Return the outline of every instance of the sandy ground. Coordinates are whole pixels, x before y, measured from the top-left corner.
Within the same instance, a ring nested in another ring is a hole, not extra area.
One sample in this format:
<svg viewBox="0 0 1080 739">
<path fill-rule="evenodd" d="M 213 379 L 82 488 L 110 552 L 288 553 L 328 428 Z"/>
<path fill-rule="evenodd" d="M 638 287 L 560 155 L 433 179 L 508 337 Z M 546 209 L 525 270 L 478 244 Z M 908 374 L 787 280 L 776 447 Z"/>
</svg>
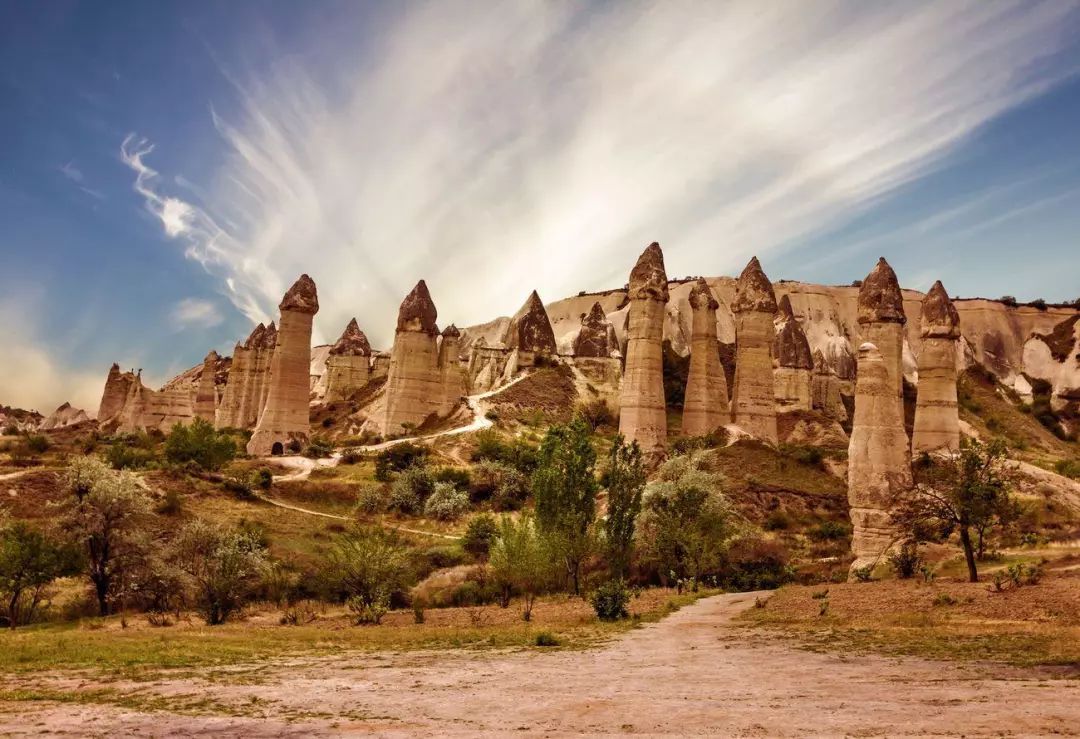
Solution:
<svg viewBox="0 0 1080 739">
<path fill-rule="evenodd" d="M 729 624 L 730 618 L 753 602 L 754 593 L 713 597 L 598 648 L 586 651 L 453 652 L 351 655 L 333 659 L 271 662 L 255 681 L 186 679 L 108 684 L 111 688 L 183 702 L 213 699 L 212 715 L 183 716 L 166 711 L 141 713 L 99 704 L 0 703 L 0 731 L 18 736 L 32 734 L 175 736 L 181 735 L 300 736 L 371 733 L 383 735 L 499 735 L 526 730 L 544 735 L 599 734 L 762 736 L 1038 736 L 1080 734 L 1080 682 L 986 665 L 965 665 L 883 657 L 816 654 Z M 70 690 L 91 685 L 70 676 L 35 677 L 36 686 Z"/>
</svg>

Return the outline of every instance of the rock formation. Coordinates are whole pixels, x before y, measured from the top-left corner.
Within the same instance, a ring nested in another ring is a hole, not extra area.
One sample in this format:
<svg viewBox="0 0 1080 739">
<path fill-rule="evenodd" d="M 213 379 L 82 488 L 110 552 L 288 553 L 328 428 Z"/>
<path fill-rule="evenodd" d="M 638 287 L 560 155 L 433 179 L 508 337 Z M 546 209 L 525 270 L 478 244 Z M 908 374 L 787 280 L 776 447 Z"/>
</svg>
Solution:
<svg viewBox="0 0 1080 739">
<path fill-rule="evenodd" d="M 118 423 L 116 431 L 126 433 L 145 430 L 157 430 L 167 433 L 177 423 L 185 425 L 194 419 L 194 394 L 186 387 L 177 387 L 155 391 L 142 385 L 141 374 L 133 374 L 123 407 L 115 419 Z"/>
<path fill-rule="evenodd" d="M 896 275 L 884 258 L 880 258 L 877 264 L 863 282 L 859 290 L 857 319 L 862 343 L 872 343 L 880 351 L 888 375 L 889 391 L 897 406 L 899 417 L 903 419 L 903 354 L 905 315 L 902 295 Z"/>
<path fill-rule="evenodd" d="M 515 368 L 531 366 L 538 356 L 551 357 L 557 355 L 557 347 L 552 326 L 545 308 L 535 289 L 530 294 L 525 303 L 512 318 L 503 337 L 503 344 L 509 349 L 517 352 Z"/>
<path fill-rule="evenodd" d="M 104 424 L 116 419 L 122 411 L 130 390 L 131 386 L 135 379 L 134 373 L 129 372 L 121 373 L 118 364 L 114 363 L 109 370 L 97 416 L 98 424 Z"/>
<path fill-rule="evenodd" d="M 235 345 L 232 362 L 216 415 L 216 427 L 221 428 L 251 428 L 258 420 L 269 386 L 266 382 L 278 331 L 272 322 L 268 328 L 260 322 L 243 343 Z"/>
<path fill-rule="evenodd" d="M 278 343 L 279 333 L 276 324 L 272 321 L 252 346 L 255 351 L 252 357 L 251 376 L 249 386 L 244 395 L 241 408 L 242 416 L 245 421 L 245 426 L 255 426 L 266 403 L 270 387 L 270 375 L 273 358 Z"/>
<path fill-rule="evenodd" d="M 573 342 L 573 353 L 575 357 L 586 358 L 610 358 L 613 353 L 618 351 L 618 343 L 613 326 L 608 320 L 602 306 L 597 301 L 592 307 L 588 314 L 583 317 L 580 331 Z"/>
<path fill-rule="evenodd" d="M 872 343 L 866 342 L 859 347 L 854 418 L 848 453 L 848 495 L 853 528 L 852 551 L 856 558 L 852 565 L 852 571 L 861 567 L 875 565 L 899 537 L 888 513 L 896 496 L 911 489 L 913 481 L 902 409 L 895 401 L 893 385 L 884 356 Z"/>
<path fill-rule="evenodd" d="M 453 411 L 461 402 L 462 397 L 466 394 L 466 368 L 462 366 L 461 357 L 460 342 L 461 334 L 455 325 L 451 324 L 442 333 L 439 349 L 439 358 L 438 363 L 442 379 L 442 401 L 438 410 L 439 415 L 446 415 Z"/>
<path fill-rule="evenodd" d="M 735 298 L 732 304 L 736 325 L 736 365 L 732 408 L 733 422 L 752 436 L 774 445 L 778 442 L 776 415 L 775 386 L 773 372 L 774 315 L 778 309 L 772 285 L 762 269 L 758 259 L 753 257 L 738 279 Z"/>
<path fill-rule="evenodd" d="M 432 414 L 437 414 L 443 403 L 443 378 L 439 366 L 437 312 L 425 282 L 421 279 L 404 300 L 400 307 L 385 391 L 385 412 L 380 431 L 385 435 L 402 434 L 420 425 Z"/>
<path fill-rule="evenodd" d="M 923 300 L 921 314 L 921 348 L 918 360 L 919 376 L 912 442 L 912 453 L 936 451 L 940 449 L 958 451 L 960 439 L 957 394 L 957 342 L 960 336 L 959 315 L 939 280 L 932 287 Z"/>
<path fill-rule="evenodd" d="M 790 300 L 786 294 L 779 302 L 779 314 L 773 348 L 773 355 L 777 362 L 777 366 L 774 372 L 775 397 L 779 410 L 810 410 L 812 405 L 812 372 L 814 363 L 807 337 L 793 311 Z"/>
<path fill-rule="evenodd" d="M 38 429 L 44 431 L 56 430 L 67 427 L 90 421 L 89 417 L 83 410 L 72 407 L 69 402 L 65 402 L 46 418 L 41 423 Z"/>
<path fill-rule="evenodd" d="M 637 441 L 645 455 L 652 461 L 657 461 L 665 453 L 667 428 L 663 373 L 662 345 L 666 305 L 669 295 L 663 256 L 659 244 L 654 242 L 646 248 L 630 273 L 628 290 L 629 306 L 625 367 L 620 398 L 620 431 L 628 442 Z"/>
<path fill-rule="evenodd" d="M 216 419 L 217 397 L 215 381 L 216 366 L 220 356 L 212 349 L 204 359 L 203 368 L 194 402 L 194 408 L 195 416 L 214 424 Z"/>
<path fill-rule="evenodd" d="M 813 410 L 819 411 L 828 417 L 838 421 L 847 419 L 847 411 L 841 398 L 842 382 L 825 358 L 820 350 L 816 350 L 813 357 L 814 363 L 811 390 L 811 406 Z"/>
<path fill-rule="evenodd" d="M 720 306 L 704 279 L 698 279 L 691 292 L 689 300 L 693 312 L 689 372 L 685 391 L 681 433 L 688 436 L 698 436 L 710 433 L 728 422 L 730 415 L 726 377 L 720 360 L 719 345 L 716 328 L 716 310 Z"/>
<path fill-rule="evenodd" d="M 286 293 L 279 306 L 281 322 L 276 347 L 272 355 L 266 401 L 247 447 L 248 455 L 261 456 L 284 452 L 292 442 L 305 443 L 310 433 L 309 385 L 312 321 L 319 308 L 316 285 L 308 275 L 303 274 Z"/>
<path fill-rule="evenodd" d="M 330 348 L 326 366 L 327 379 L 324 400 L 330 402 L 345 399 L 357 390 L 366 385 L 370 378 L 370 363 L 371 347 L 365 334 L 361 331 L 354 317 L 348 324 L 338 341 Z"/>
<path fill-rule="evenodd" d="M 215 414 L 215 426 L 220 429 L 231 427 L 242 428 L 239 418 L 240 406 L 245 384 L 250 381 L 250 364 L 252 351 L 245 343 L 237 342 L 234 347 L 231 364 L 225 386 Z M 266 330 L 261 323 L 256 330 Z"/>
</svg>

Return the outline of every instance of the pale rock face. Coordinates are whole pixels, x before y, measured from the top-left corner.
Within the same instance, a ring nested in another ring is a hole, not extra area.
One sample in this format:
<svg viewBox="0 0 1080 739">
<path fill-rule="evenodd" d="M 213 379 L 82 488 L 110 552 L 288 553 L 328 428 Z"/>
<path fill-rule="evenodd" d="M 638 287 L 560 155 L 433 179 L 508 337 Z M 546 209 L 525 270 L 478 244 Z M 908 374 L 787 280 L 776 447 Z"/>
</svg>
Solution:
<svg viewBox="0 0 1080 739">
<path fill-rule="evenodd" d="M 830 418 L 838 421 L 847 419 L 847 411 L 841 398 L 843 383 L 819 350 L 814 353 L 814 366 L 811 385 L 811 407 Z"/>
<path fill-rule="evenodd" d="M 959 451 L 960 433 L 957 394 L 957 342 L 960 336 L 960 321 L 958 313 L 939 280 L 927 294 L 922 304 L 921 319 L 922 346 L 918 360 L 918 373 L 917 398 L 912 441 L 912 453 L 930 452 L 942 449 Z"/>
<path fill-rule="evenodd" d="M 890 391 L 895 400 L 898 415 L 903 419 L 904 337 L 904 327 L 906 320 L 902 294 L 895 273 L 882 257 L 860 287 L 858 301 L 858 322 L 862 341 L 873 344 L 880 351 L 887 372 Z"/>
<path fill-rule="evenodd" d="M 156 429 L 167 433 L 177 423 L 187 426 L 194 418 L 194 395 L 188 388 L 180 387 L 155 391 L 143 386 L 139 375 L 134 375 L 122 409 L 117 418 L 119 422 L 117 431 L 123 433 Z"/>
<path fill-rule="evenodd" d="M 41 423 L 39 430 L 46 431 L 55 430 L 79 424 L 90 420 L 88 415 L 83 410 L 72 407 L 69 403 L 65 402 L 60 406 Z"/>
<path fill-rule="evenodd" d="M 856 558 L 851 569 L 876 565 L 882 557 L 900 538 L 890 517 L 890 509 L 897 496 L 911 489 L 913 482 L 902 410 L 893 400 L 893 386 L 883 354 L 872 343 L 864 343 L 859 347 L 854 418 L 848 453 L 848 495 L 853 528 L 852 551 Z"/>
<path fill-rule="evenodd" d="M 305 442 L 310 433 L 309 388 L 309 373 L 313 316 L 318 310 L 318 301 L 314 282 L 305 274 L 298 279 L 286 294 L 279 306 L 282 315 L 276 343 L 271 359 L 266 400 L 247 448 L 252 457 L 284 452 L 292 441 Z"/>
<path fill-rule="evenodd" d="M 385 435 L 400 434 L 420 425 L 432 414 L 437 414 L 445 401 L 443 376 L 439 364 L 438 332 L 436 324 L 437 312 L 425 283 L 422 279 L 405 299 L 400 307 L 394 343 L 391 355 L 385 394 L 385 408 L 380 431 Z"/>
<path fill-rule="evenodd" d="M 662 347 L 666 303 L 669 296 L 662 252 L 655 241 L 640 256 L 630 275 L 629 286 L 629 322 L 627 332 L 626 360 L 620 396 L 620 431 L 628 442 L 637 441 L 645 455 L 653 462 L 657 461 L 665 454 L 667 433 L 666 406 L 663 384 Z"/>
<path fill-rule="evenodd" d="M 111 367 L 108 374 L 97 416 L 99 423 L 104 424 L 115 419 L 122 411 L 131 386 L 135 379 L 135 375 L 130 372 L 122 373 L 115 362 Z"/>
<path fill-rule="evenodd" d="M 736 327 L 736 365 L 732 403 L 733 423 L 752 436 L 775 446 L 778 442 L 776 415 L 775 384 L 773 373 L 774 316 L 777 305 L 771 284 L 755 256 L 740 275 L 732 308 L 735 313 Z"/>
<path fill-rule="evenodd" d="M 204 359 L 203 368 L 195 399 L 195 416 L 211 423 L 215 423 L 217 400 L 215 380 L 216 365 L 220 357 L 213 349 Z"/>
<path fill-rule="evenodd" d="M 705 281 L 700 279 L 695 285 L 690 295 L 692 314 L 691 346 L 689 372 L 685 391 L 682 424 L 682 434 L 692 436 L 708 434 L 727 423 L 730 413 L 725 373 L 720 361 L 719 344 L 716 329 L 716 311 L 719 305 Z"/>
<path fill-rule="evenodd" d="M 439 366 L 442 379 L 442 402 L 438 411 L 440 415 L 448 415 L 460 404 L 467 391 L 467 369 L 462 365 L 460 344 L 461 334 L 457 327 L 452 324 L 443 331 L 439 347 Z"/>
<path fill-rule="evenodd" d="M 522 308 L 512 317 L 502 343 L 509 348 L 523 352 L 551 356 L 557 354 L 557 347 L 551 323 L 543 304 L 536 291 L 532 291 Z"/>
<path fill-rule="evenodd" d="M 582 320 L 581 328 L 573 342 L 573 353 L 575 357 L 592 358 L 607 358 L 618 352 L 618 341 L 616 337 L 614 328 L 608 320 L 601 303 L 596 302 Z"/>
<path fill-rule="evenodd" d="M 239 427 L 239 414 L 244 385 L 250 380 L 252 350 L 247 348 L 244 344 L 238 343 L 234 347 L 232 362 L 223 392 L 215 414 L 215 426 L 220 429 L 230 427 Z M 257 328 L 263 329 L 262 323 Z"/>
<path fill-rule="evenodd" d="M 360 329 L 354 317 L 349 323 L 338 341 L 330 348 L 326 366 L 326 388 L 323 399 L 328 403 L 344 399 L 367 384 L 370 378 L 370 360 L 371 348 L 366 336 Z"/>
<path fill-rule="evenodd" d="M 799 321 L 794 315 L 789 297 L 785 295 L 780 299 L 773 353 L 778 365 L 774 372 L 774 388 L 777 405 L 782 411 L 797 410 L 810 410 L 812 405 L 812 373 L 814 362 L 809 343 Z"/>
</svg>

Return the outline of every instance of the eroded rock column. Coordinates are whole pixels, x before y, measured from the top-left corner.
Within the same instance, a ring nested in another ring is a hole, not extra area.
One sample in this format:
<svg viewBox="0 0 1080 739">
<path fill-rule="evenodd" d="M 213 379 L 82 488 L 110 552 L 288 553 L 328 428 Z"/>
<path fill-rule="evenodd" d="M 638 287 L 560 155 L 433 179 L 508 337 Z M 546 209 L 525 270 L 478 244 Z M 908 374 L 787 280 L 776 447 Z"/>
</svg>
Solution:
<svg viewBox="0 0 1080 739">
<path fill-rule="evenodd" d="M 130 389 L 136 379 L 132 373 L 120 371 L 118 364 L 113 363 L 109 371 L 98 410 L 97 419 L 100 425 L 116 418 L 124 408 Z"/>
<path fill-rule="evenodd" d="M 903 351 L 905 316 L 902 295 L 895 272 L 884 258 L 880 258 L 877 264 L 861 285 L 858 298 L 858 320 L 861 342 L 873 344 L 881 353 L 888 377 L 889 395 L 895 399 L 898 414 L 903 420 Z"/>
<path fill-rule="evenodd" d="M 326 367 L 327 374 L 326 391 L 324 397 L 325 402 L 332 402 L 348 398 L 357 390 L 366 385 L 370 378 L 370 363 L 371 347 L 365 334 L 361 331 L 355 318 L 353 317 L 338 340 L 330 349 Z"/>
<path fill-rule="evenodd" d="M 690 436 L 698 436 L 710 433 L 728 421 L 730 413 L 726 379 L 720 360 L 719 345 L 716 327 L 716 314 L 719 304 L 704 279 L 698 279 L 689 296 L 689 302 L 692 309 L 692 322 L 689 372 L 685 391 L 682 424 L 682 434 Z"/>
<path fill-rule="evenodd" d="M 217 363 L 221 357 L 212 349 L 205 358 L 196 393 L 194 405 L 194 412 L 196 417 L 207 421 L 211 424 L 215 423 L 217 403 L 217 397 L 215 379 Z"/>
<path fill-rule="evenodd" d="M 215 424 L 218 429 L 233 427 L 239 428 L 239 412 L 245 384 L 250 378 L 250 360 L 252 352 L 245 344 L 237 342 L 234 348 L 231 363 L 223 392 L 215 414 Z"/>
<path fill-rule="evenodd" d="M 662 252 L 658 243 L 654 242 L 642 253 L 630 274 L 628 294 L 629 301 L 626 359 L 620 398 L 620 431 L 628 441 L 637 441 L 645 455 L 655 462 L 665 454 L 667 427 L 663 375 L 662 343 L 666 304 L 669 296 L 668 287 Z"/>
<path fill-rule="evenodd" d="M 775 446 L 778 441 L 772 350 L 775 336 L 774 321 L 777 305 L 772 285 L 762 269 L 758 259 L 754 256 L 738 278 L 735 297 L 732 306 L 736 327 L 736 364 L 732 405 L 733 422 L 749 434 Z"/>
<path fill-rule="evenodd" d="M 286 293 L 279 307 L 281 313 L 276 348 L 273 353 L 269 373 L 269 387 L 265 403 L 247 448 L 249 454 L 255 456 L 284 453 L 293 441 L 303 445 L 310 435 L 310 364 L 312 321 L 319 308 L 315 283 L 304 273 Z"/>
<path fill-rule="evenodd" d="M 814 362 L 807 337 L 801 325 L 795 316 L 788 296 L 784 294 L 779 303 L 779 319 L 777 323 L 773 351 L 777 366 L 774 372 L 775 396 L 778 407 L 781 411 L 810 410 L 812 406 L 812 375 Z"/>
<path fill-rule="evenodd" d="M 442 333 L 439 348 L 439 368 L 442 378 L 442 400 L 438 413 L 443 416 L 452 412 L 461 402 L 466 393 L 466 376 L 467 370 L 462 366 L 460 341 L 461 333 L 455 325 L 451 324 Z"/>
<path fill-rule="evenodd" d="M 384 435 L 402 434 L 419 426 L 432 414 L 437 414 L 443 401 L 442 377 L 439 367 L 437 312 L 425 282 L 421 279 L 400 306 L 395 336 L 386 385 L 385 412 L 381 430 Z"/>
<path fill-rule="evenodd" d="M 884 356 L 873 343 L 866 342 L 859 346 L 854 418 L 848 453 L 848 496 L 853 527 L 852 552 L 856 557 L 851 570 L 876 565 L 884 554 L 900 539 L 890 517 L 890 511 L 898 495 L 910 490 L 913 484 L 906 434 L 901 406 L 895 402 L 893 385 Z"/>
<path fill-rule="evenodd" d="M 958 451 L 960 442 L 957 390 L 957 342 L 960 336 L 959 316 L 941 282 L 937 280 L 922 302 L 920 331 L 922 339 L 918 363 L 918 384 L 912 443 L 913 453 L 941 450 Z"/>
</svg>

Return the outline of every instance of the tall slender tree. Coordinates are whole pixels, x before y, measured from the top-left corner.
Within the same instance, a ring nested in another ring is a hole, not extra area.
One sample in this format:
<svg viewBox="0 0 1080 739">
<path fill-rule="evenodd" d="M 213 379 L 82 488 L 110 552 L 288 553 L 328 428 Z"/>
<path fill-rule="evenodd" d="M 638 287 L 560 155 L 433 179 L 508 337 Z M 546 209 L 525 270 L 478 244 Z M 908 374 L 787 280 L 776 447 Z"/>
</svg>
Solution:
<svg viewBox="0 0 1080 739">
<path fill-rule="evenodd" d="M 646 476 L 640 448 L 636 441 L 627 445 L 623 436 L 619 435 L 612 446 L 608 476 L 607 516 L 604 520 L 604 541 L 610 573 L 614 580 L 626 577 L 632 557 L 636 520 L 642 509 L 642 498 L 646 483 Z"/>
</svg>

